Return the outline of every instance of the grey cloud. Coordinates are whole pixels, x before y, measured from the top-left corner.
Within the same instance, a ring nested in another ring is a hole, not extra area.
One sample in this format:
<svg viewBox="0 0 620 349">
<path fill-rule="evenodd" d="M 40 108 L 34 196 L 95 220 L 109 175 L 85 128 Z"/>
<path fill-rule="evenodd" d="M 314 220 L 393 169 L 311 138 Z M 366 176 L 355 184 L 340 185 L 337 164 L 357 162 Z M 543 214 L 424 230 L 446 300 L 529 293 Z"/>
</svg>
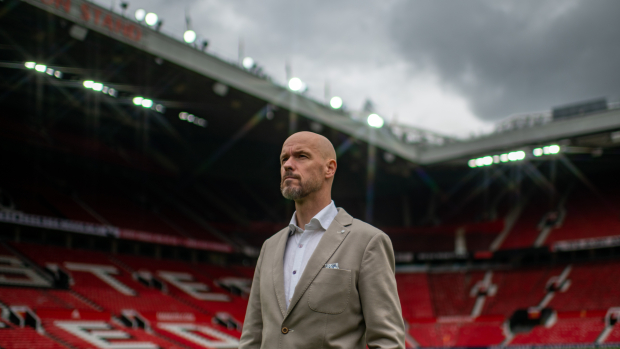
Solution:
<svg viewBox="0 0 620 349">
<path fill-rule="evenodd" d="M 390 28 L 396 51 L 411 63 L 413 74 L 418 70 L 430 70 L 441 78 L 444 85 L 467 99 L 474 113 L 485 120 L 498 119 L 517 112 L 544 110 L 556 105 L 603 96 L 620 97 L 620 46 L 617 41 L 620 34 L 620 2 L 614 0 L 584 1 L 549 0 L 545 1 L 519 0 L 498 2 L 479 0 L 457 1 L 415 0 L 399 2 L 393 9 Z"/>
</svg>

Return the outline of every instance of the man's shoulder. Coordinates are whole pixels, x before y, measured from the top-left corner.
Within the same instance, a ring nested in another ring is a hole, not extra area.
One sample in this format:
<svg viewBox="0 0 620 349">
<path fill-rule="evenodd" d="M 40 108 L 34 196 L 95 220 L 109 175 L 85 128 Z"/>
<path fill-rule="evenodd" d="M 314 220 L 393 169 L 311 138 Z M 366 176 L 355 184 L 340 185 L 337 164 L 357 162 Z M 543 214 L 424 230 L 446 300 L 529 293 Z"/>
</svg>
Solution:
<svg viewBox="0 0 620 349">
<path fill-rule="evenodd" d="M 388 237 L 383 231 L 372 225 L 361 220 L 353 218 L 351 226 L 351 231 L 355 233 L 357 239 L 361 239 L 369 241 L 378 236 L 381 238 Z"/>
</svg>

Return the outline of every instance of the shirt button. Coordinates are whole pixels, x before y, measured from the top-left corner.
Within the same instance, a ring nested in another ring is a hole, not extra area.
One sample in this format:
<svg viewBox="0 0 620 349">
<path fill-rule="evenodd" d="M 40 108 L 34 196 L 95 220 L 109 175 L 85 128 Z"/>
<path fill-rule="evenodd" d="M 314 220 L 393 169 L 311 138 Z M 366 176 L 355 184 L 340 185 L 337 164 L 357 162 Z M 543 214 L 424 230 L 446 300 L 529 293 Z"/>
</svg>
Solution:
<svg viewBox="0 0 620 349">
<path fill-rule="evenodd" d="M 282 331 L 283 334 L 287 334 L 289 331 L 290 330 L 286 327 L 283 327 L 281 331 Z"/>
<path fill-rule="evenodd" d="M 299 248 L 302 248 L 303 246 L 303 244 L 299 244 Z"/>
<path fill-rule="evenodd" d="M 293 274 L 296 274 L 296 270 L 295 271 L 294 269 Z"/>
</svg>

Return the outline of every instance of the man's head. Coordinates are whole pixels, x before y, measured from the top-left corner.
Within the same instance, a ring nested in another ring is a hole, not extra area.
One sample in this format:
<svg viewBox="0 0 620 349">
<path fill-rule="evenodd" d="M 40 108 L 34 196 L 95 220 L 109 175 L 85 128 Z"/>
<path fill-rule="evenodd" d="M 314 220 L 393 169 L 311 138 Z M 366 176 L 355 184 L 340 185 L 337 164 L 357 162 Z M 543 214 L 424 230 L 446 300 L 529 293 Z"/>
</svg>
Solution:
<svg viewBox="0 0 620 349">
<path fill-rule="evenodd" d="M 281 191 L 284 197 L 288 199 L 297 201 L 302 200 L 315 193 L 331 195 L 331 188 L 337 167 L 335 150 L 331 142 L 325 136 L 310 132 L 299 132 L 292 135 L 284 142 L 280 156 L 281 174 Z"/>
</svg>

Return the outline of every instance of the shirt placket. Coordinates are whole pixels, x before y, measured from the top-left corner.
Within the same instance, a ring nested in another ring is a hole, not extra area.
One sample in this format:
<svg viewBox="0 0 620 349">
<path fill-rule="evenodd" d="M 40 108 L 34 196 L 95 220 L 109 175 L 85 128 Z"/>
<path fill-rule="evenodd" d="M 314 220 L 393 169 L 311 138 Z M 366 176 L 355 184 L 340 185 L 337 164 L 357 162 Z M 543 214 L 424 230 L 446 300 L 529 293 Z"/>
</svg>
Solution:
<svg viewBox="0 0 620 349">
<path fill-rule="evenodd" d="M 301 267 L 306 248 L 307 242 L 310 234 L 307 230 L 302 232 L 301 236 L 299 241 L 295 247 L 295 254 L 293 264 L 293 268 L 290 285 L 289 292 L 289 304 L 301 275 Z"/>
</svg>

